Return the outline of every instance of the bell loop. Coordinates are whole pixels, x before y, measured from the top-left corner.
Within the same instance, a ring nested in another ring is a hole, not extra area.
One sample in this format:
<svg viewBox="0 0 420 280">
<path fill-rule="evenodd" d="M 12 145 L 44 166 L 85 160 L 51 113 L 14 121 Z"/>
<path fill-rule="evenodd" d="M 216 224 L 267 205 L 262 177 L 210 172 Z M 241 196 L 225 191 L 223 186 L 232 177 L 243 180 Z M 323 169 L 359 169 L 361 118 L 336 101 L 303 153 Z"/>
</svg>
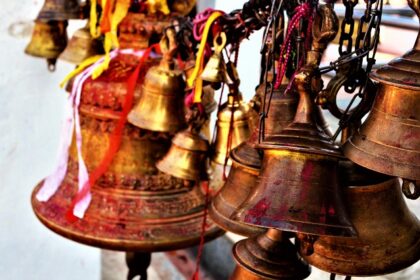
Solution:
<svg viewBox="0 0 420 280">
<path fill-rule="evenodd" d="M 404 194 L 408 199 L 415 200 L 419 198 L 420 196 L 420 187 L 418 183 L 418 182 L 410 180 L 404 179 L 403 180 L 402 190 Z"/>
</svg>

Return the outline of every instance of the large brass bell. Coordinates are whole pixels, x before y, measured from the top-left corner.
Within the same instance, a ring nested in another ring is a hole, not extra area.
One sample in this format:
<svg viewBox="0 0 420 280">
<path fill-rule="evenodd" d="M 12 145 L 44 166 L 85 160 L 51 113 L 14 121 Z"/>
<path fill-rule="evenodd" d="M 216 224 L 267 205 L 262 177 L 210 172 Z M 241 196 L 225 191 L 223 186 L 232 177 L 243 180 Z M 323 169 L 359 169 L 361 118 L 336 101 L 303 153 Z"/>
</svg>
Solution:
<svg viewBox="0 0 420 280">
<path fill-rule="evenodd" d="M 296 75 L 295 82 L 300 98 L 298 107 L 294 122 L 282 131 L 280 135 L 273 137 L 266 137 L 258 147 L 263 149 L 264 153 L 260 176 L 257 184 L 247 199 L 232 217 L 236 220 L 257 226 L 269 228 L 275 228 L 286 231 L 303 232 L 318 235 L 328 235 L 351 236 L 356 234 L 348 217 L 342 199 L 337 177 L 338 165 L 341 154 L 337 148 L 315 123 L 314 105 L 310 97 L 312 76 L 313 70 L 304 69 Z"/>
<path fill-rule="evenodd" d="M 310 267 L 298 256 L 296 247 L 291 242 L 288 238 L 285 233 L 274 229 L 269 229 L 267 232 L 254 237 L 243 240 L 235 244 L 232 250 L 237 266 L 230 279 L 233 280 L 271 280 L 275 279 L 284 280 L 297 280 L 304 279 L 310 275 Z"/>
<path fill-rule="evenodd" d="M 52 71 L 55 69 L 55 64 L 57 59 L 66 47 L 67 43 L 67 21 L 54 21 L 56 20 L 47 21 L 36 19 L 34 29 L 32 35 L 31 40 L 25 49 L 25 53 L 32 56 L 44 58 L 47 60 L 49 70 Z"/>
<path fill-rule="evenodd" d="M 214 52 L 207 63 L 201 75 L 201 80 L 216 84 L 225 83 L 227 80 L 227 72 L 226 65 L 223 59 L 222 51 L 226 45 L 227 38 L 225 33 L 221 32 L 218 36 L 216 36 L 213 43 L 214 45 Z"/>
<path fill-rule="evenodd" d="M 92 201 L 83 219 L 72 221 L 66 220 L 66 214 L 74 197 L 78 190 L 78 169 L 76 143 L 72 143 L 66 176 L 55 195 L 45 202 L 41 202 L 35 197 L 40 185 L 35 188 L 32 198 L 32 206 L 38 218 L 48 227 L 57 233 L 70 239 L 92 246 L 124 251 L 148 252 L 177 249 L 199 244 L 202 234 L 206 241 L 216 237 L 222 233 L 210 220 L 203 234 L 202 226 L 205 210 L 205 198 L 199 187 L 192 182 L 178 179 L 162 173 L 156 169 L 156 162 L 165 155 L 171 145 L 171 134 L 154 132 L 127 124 L 124 129 L 120 148 L 107 171 L 91 188 Z M 95 80 L 88 78 L 83 87 L 80 109 L 80 119 L 82 130 L 82 151 L 87 167 L 90 172 L 100 164 L 106 152 L 117 121 L 120 117 L 125 99 L 127 80 L 137 65 L 138 60 L 136 56 L 119 54 L 111 63 L 108 70 Z M 142 86 L 138 84 L 134 92 L 136 101 L 141 95 Z M 144 74 L 140 74 L 139 81 L 144 80 Z M 148 61 L 145 70 L 154 62 Z M 119 75 L 114 75 L 117 70 Z"/>
<path fill-rule="evenodd" d="M 138 127 L 153 131 L 168 132 L 175 133 L 186 127 L 184 104 L 183 96 L 184 96 L 185 83 L 181 71 L 174 70 L 174 64 L 171 58 L 164 58 L 159 66 L 152 67 L 147 73 L 143 87 L 143 92 L 136 106 L 130 113 L 127 120 L 132 124 Z"/>
<path fill-rule="evenodd" d="M 233 94 L 229 94 L 228 100 L 221 108 L 217 116 L 215 141 L 213 145 L 213 149 L 211 159 L 211 161 L 217 164 L 224 165 L 230 151 L 248 139 L 250 135 L 248 119 L 248 112 L 249 108 L 242 100 L 240 93 Z"/>
<path fill-rule="evenodd" d="M 168 153 L 162 160 L 157 163 L 157 168 L 161 171 L 172 176 L 185 180 L 198 181 L 207 179 L 207 157 L 209 149 L 209 142 L 201 136 L 195 129 L 190 128 L 175 135 L 175 136 L 172 140 L 172 145 Z"/>
<path fill-rule="evenodd" d="M 353 238 L 319 236 L 313 244 L 306 236 L 300 236 L 301 254 L 310 264 L 329 272 L 343 275 L 356 276 L 369 276 L 392 273 L 412 265 L 420 259 L 420 223 L 414 214 L 410 212 L 402 196 L 398 179 L 381 178 L 372 180 L 372 173 L 362 181 L 353 183 L 348 181 L 344 191 L 347 208 L 358 236 Z"/>
<path fill-rule="evenodd" d="M 344 147 L 344 153 L 349 159 L 362 166 L 382 173 L 401 177 L 413 181 L 420 180 L 420 74 L 419 70 L 420 64 L 420 37 L 418 37 L 413 49 L 400 58 L 395 59 L 369 76 L 380 83 L 375 101 L 369 116 L 359 129 Z M 404 186 L 406 195 L 412 198 L 417 198 L 420 194 L 419 186 L 412 194 L 408 188 L 408 181 L 405 181 Z M 419 15 L 419 6 L 417 1 L 409 1 L 410 6 Z"/>
<path fill-rule="evenodd" d="M 39 13 L 38 19 L 47 20 L 60 20 L 77 19 L 81 19 L 84 17 L 83 12 L 83 7 L 78 3 L 81 1 L 75 0 L 45 0 L 44 4 Z"/>
<path fill-rule="evenodd" d="M 89 28 L 89 24 L 85 27 L 77 30 L 69 41 L 67 46 L 65 50 L 60 54 L 59 59 L 78 65 L 86 59 L 92 56 L 105 53 L 104 52 L 102 43 L 98 40 L 93 38 L 90 33 Z"/>
<path fill-rule="evenodd" d="M 234 233 L 247 236 L 252 236 L 262 231 L 264 229 L 237 222 L 230 218 L 232 214 L 246 199 L 254 187 L 257 183 L 257 179 L 261 168 L 262 154 L 252 146 L 258 143 L 259 128 L 257 125 L 250 139 L 231 151 L 230 157 L 232 164 L 228 177 L 224 185 L 218 193 L 213 199 L 209 211 L 212 218 L 218 225 L 227 230 Z M 291 123 L 296 112 L 298 97 L 296 94 L 290 94 L 284 95 L 283 92 L 288 84 L 284 84 L 277 90 L 275 90 L 271 99 L 271 106 L 265 122 L 265 127 L 266 135 L 278 135 L 284 127 Z M 271 97 L 267 96 L 267 100 Z"/>
</svg>

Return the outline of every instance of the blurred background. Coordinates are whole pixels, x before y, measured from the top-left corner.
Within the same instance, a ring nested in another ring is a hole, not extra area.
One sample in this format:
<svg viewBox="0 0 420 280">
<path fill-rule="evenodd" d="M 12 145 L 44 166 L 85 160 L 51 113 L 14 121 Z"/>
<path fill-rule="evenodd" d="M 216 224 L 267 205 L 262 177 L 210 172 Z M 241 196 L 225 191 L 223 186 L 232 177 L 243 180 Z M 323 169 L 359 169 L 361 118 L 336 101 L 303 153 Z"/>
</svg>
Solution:
<svg viewBox="0 0 420 280">
<path fill-rule="evenodd" d="M 0 20 L 0 183 L 0 279 L 6 280 L 23 279 L 64 279 L 101 279 L 108 280 L 125 279 L 124 254 L 99 250 L 69 241 L 47 230 L 36 218 L 32 212 L 30 202 L 30 195 L 34 186 L 43 178 L 51 172 L 56 162 L 58 141 L 66 96 L 65 91 L 60 89 L 58 85 L 64 76 L 73 69 L 72 65 L 59 61 L 55 73 L 48 72 L 45 61 L 26 56 L 23 51 L 30 38 L 33 25 L 32 21 L 43 4 L 43 0 L 31 0 L 11 1 L 1 0 Z M 381 30 L 381 42 L 377 58 L 380 65 L 410 49 L 417 35 L 418 23 L 407 10 L 405 1 L 393 0 L 387 8 L 394 8 L 390 15 L 383 16 L 385 25 Z M 259 51 L 261 39 L 261 32 L 257 32 L 242 44 L 239 60 L 239 72 L 242 82 L 240 86 L 246 100 L 251 98 L 259 78 Z M 164 254 L 153 254 L 153 264 L 149 271 L 150 279 L 183 279 L 167 262 Z M 200 8 L 211 6 L 228 12 L 243 6 L 244 0 L 213 0 L 199 2 Z M 420 265 L 418 264 L 401 273 L 369 279 L 385 279 L 416 280 L 420 279 Z M 324 64 L 338 57 L 337 48 L 331 45 L 324 60 Z M 327 274 L 314 269 L 310 279 L 329 279 Z M 408 201 L 410 208 L 420 217 L 420 201 Z M 69 35 L 85 23 L 72 21 L 69 27 Z M 330 119 L 331 124 L 334 128 L 337 121 Z M 239 238 L 229 234 L 228 238 L 235 239 Z"/>
</svg>

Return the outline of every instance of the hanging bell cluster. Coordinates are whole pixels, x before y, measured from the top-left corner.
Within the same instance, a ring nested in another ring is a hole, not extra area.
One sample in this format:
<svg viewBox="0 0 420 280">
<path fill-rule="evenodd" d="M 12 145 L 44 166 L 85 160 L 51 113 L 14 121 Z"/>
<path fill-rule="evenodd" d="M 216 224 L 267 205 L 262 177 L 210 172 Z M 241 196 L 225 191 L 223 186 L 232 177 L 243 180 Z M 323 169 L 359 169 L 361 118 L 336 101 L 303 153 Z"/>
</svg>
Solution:
<svg viewBox="0 0 420 280">
<path fill-rule="evenodd" d="M 68 23 L 67 21 L 73 19 L 82 19 L 86 17 L 86 12 L 87 4 L 81 6 L 79 1 L 75 0 L 45 0 L 44 4 L 37 17 L 31 39 L 24 52 L 29 55 L 46 59 L 49 71 L 54 71 L 56 62 L 61 53 L 66 49 L 68 39 L 66 30 Z M 72 45 L 86 43 L 77 43 L 70 41 Z M 84 52 L 86 51 L 79 48 L 79 52 Z M 81 36 L 80 31 L 79 30 L 77 37 Z M 85 39 L 79 38 L 79 41 Z"/>
</svg>

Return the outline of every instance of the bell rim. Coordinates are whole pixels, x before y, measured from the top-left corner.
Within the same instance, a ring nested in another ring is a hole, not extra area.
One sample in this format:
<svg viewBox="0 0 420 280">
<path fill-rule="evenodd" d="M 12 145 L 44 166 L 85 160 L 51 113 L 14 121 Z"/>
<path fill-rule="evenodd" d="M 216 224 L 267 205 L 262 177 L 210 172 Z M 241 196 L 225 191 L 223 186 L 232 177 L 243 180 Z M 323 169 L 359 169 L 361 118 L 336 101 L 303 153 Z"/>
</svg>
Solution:
<svg viewBox="0 0 420 280">
<path fill-rule="evenodd" d="M 188 238 L 182 239 L 186 234 L 179 234 L 177 240 L 172 237 L 160 240 L 140 240 L 140 238 L 124 239 L 112 238 L 97 236 L 80 231 L 78 231 L 74 228 L 66 228 L 65 226 L 55 223 L 42 215 L 39 209 L 48 202 L 41 202 L 36 199 L 36 194 L 42 182 L 36 186 L 31 195 L 31 202 L 33 211 L 35 215 L 41 223 L 55 233 L 67 239 L 83 244 L 99 248 L 122 251 L 131 251 L 154 252 L 173 250 L 184 248 L 197 245 L 200 243 L 201 233 Z M 194 218 L 201 227 L 204 215 L 204 208 L 202 210 L 196 213 L 190 214 L 177 221 L 179 229 L 184 229 L 186 225 L 181 222 L 191 222 Z M 207 227 L 204 237 L 206 242 L 214 239 L 224 234 L 223 230 L 210 220 L 211 225 Z M 173 218 L 168 218 L 169 221 L 166 224 L 177 224 L 170 220 Z M 160 222 L 164 228 L 165 223 Z M 84 221 L 91 224 L 91 221 Z"/>
</svg>

